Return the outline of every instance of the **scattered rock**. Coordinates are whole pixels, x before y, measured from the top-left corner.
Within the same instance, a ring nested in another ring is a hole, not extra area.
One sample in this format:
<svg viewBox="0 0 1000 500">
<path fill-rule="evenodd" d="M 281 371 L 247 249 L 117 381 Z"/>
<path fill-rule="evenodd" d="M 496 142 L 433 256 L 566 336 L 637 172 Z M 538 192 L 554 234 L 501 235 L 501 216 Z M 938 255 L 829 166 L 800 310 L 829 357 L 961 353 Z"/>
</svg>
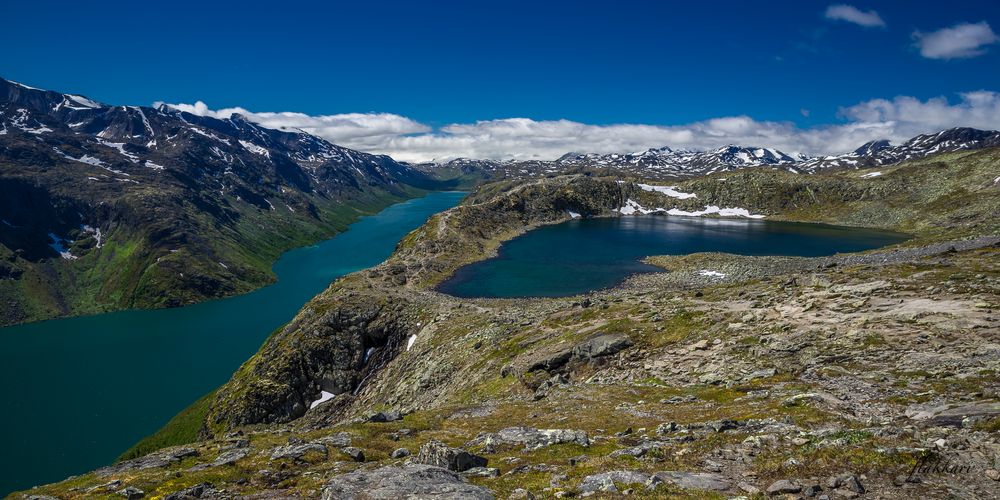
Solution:
<svg viewBox="0 0 1000 500">
<path fill-rule="evenodd" d="M 489 490 L 468 483 L 459 475 L 443 468 L 420 464 L 412 464 L 401 467 L 383 467 L 372 470 L 361 470 L 333 477 L 322 490 L 322 500 L 355 500 L 413 498 L 443 498 L 477 500 L 493 500 L 494 496 Z"/>
<path fill-rule="evenodd" d="M 534 500 L 535 496 L 529 491 L 523 488 L 518 488 L 513 490 L 511 494 L 508 498 L 511 500 Z"/>
<path fill-rule="evenodd" d="M 929 417 L 928 424 L 942 427 L 946 426 L 957 427 L 961 427 L 966 419 L 986 419 L 1000 416 L 1000 402 L 980 402 L 956 406 L 933 412 Z"/>
<path fill-rule="evenodd" d="M 406 448 L 398 448 L 391 453 L 391 458 L 397 459 L 406 457 L 410 456 L 411 452 Z"/>
<path fill-rule="evenodd" d="M 117 494 L 124 497 L 128 500 L 135 500 L 145 497 L 145 492 L 140 489 L 135 487 L 129 486 L 118 491 Z"/>
<path fill-rule="evenodd" d="M 103 477 L 113 474 L 118 474 L 122 472 L 164 467 L 176 463 L 185 458 L 199 455 L 198 451 L 189 447 L 174 447 L 157 451 L 138 458 L 122 462 L 97 470 L 96 474 Z"/>
<path fill-rule="evenodd" d="M 578 489 L 581 493 L 602 492 L 617 493 L 618 490 L 614 483 L 625 484 L 646 484 L 650 479 L 650 475 L 643 472 L 619 470 L 617 471 L 612 471 L 586 476 L 580 485 Z"/>
<path fill-rule="evenodd" d="M 402 420 L 403 416 L 399 411 L 385 411 L 376 413 L 367 418 L 368 422 L 377 423 L 393 422 L 394 421 Z"/>
<path fill-rule="evenodd" d="M 214 486 L 210 483 L 202 483 L 170 494 L 163 498 L 165 500 L 190 500 L 214 496 Z"/>
<path fill-rule="evenodd" d="M 766 489 L 766 493 L 771 496 L 773 496 L 781 494 L 796 493 L 800 492 L 802 488 L 788 480 L 778 480 L 773 483 Z"/>
<path fill-rule="evenodd" d="M 729 490 L 732 486 L 730 482 L 722 475 L 714 473 L 671 471 L 663 471 L 652 475 L 662 482 L 672 484 L 684 489 L 689 489 L 715 491 L 724 491 Z"/>
<path fill-rule="evenodd" d="M 358 462 L 365 462 L 365 456 L 362 450 L 358 448 L 354 447 L 343 447 L 340 451 L 344 454 L 350 457 L 353 461 Z"/>
<path fill-rule="evenodd" d="M 498 477 L 500 473 L 499 469 L 495 468 L 487 467 L 474 467 L 460 473 L 463 477 L 484 477 L 493 478 Z"/>
<path fill-rule="evenodd" d="M 860 494 L 866 492 L 858 477 L 850 472 L 836 476 L 831 476 L 827 481 L 828 488 L 833 489 L 843 489 Z"/>
<path fill-rule="evenodd" d="M 340 432 L 335 434 L 317 439 L 314 442 L 322 444 L 332 448 L 340 448 L 350 446 L 352 441 L 352 435 L 346 432 Z"/>
<path fill-rule="evenodd" d="M 482 433 L 470 442 L 469 446 L 481 445 L 490 453 L 505 446 L 523 446 L 524 451 L 530 451 L 555 444 L 574 443 L 583 446 L 589 446 L 589 441 L 587 433 L 581 430 L 557 429 L 538 429 L 527 427 L 508 427 L 493 433 Z"/>
<path fill-rule="evenodd" d="M 274 448 L 270 456 L 270 460 L 287 459 L 299 460 L 308 453 L 313 452 L 319 453 L 324 456 L 328 456 L 328 450 L 326 446 L 320 443 L 310 442 L 311 443 L 291 444 Z"/>
<path fill-rule="evenodd" d="M 217 466 L 230 465 L 248 456 L 250 452 L 250 448 L 238 448 L 226 451 L 219 455 L 211 464 L 213 466 Z"/>
<path fill-rule="evenodd" d="M 626 336 L 622 334 L 610 334 L 600 333 L 592 336 L 583 342 L 577 345 L 573 349 L 573 354 L 577 357 L 583 359 L 591 359 L 614 354 L 632 345 L 631 340 Z"/>
</svg>

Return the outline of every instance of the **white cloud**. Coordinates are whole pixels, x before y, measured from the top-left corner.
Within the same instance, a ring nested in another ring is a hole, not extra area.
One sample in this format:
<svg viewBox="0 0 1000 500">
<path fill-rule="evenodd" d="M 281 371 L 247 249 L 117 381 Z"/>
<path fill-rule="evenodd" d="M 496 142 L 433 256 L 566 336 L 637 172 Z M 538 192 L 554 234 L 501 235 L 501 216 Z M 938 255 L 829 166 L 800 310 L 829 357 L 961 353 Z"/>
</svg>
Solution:
<svg viewBox="0 0 1000 500">
<path fill-rule="evenodd" d="M 167 106 L 197 115 L 225 119 L 236 113 L 246 116 L 247 118 L 268 128 L 283 130 L 301 130 L 327 139 L 336 143 L 362 143 L 377 141 L 381 137 L 430 132 L 430 127 L 405 117 L 389 113 L 353 113 L 313 116 L 296 112 L 252 112 L 240 107 L 212 110 L 203 101 L 198 101 L 194 104 L 166 104 Z M 166 103 L 158 102 L 153 105 L 158 106 Z"/>
<path fill-rule="evenodd" d="M 913 37 L 923 57 L 934 59 L 968 58 L 977 56 L 985 53 L 985 46 L 995 43 L 1000 40 L 986 21 L 976 23 L 962 23 L 954 26 L 929 33 L 914 32 Z"/>
<path fill-rule="evenodd" d="M 865 27 L 885 27 L 886 23 L 884 21 L 876 11 L 872 10 L 864 12 L 854 6 L 842 4 L 836 4 L 828 7 L 825 13 L 827 19 L 844 21 L 856 24 Z"/>
<path fill-rule="evenodd" d="M 196 114 L 224 118 L 236 111 L 267 127 L 304 130 L 344 146 L 375 153 L 383 153 L 405 161 L 442 160 L 459 157 L 502 159 L 554 159 L 570 151 L 603 153 L 640 151 L 665 146 L 698 149 L 713 149 L 729 144 L 774 147 L 790 153 L 837 154 L 852 150 L 869 140 L 888 139 L 898 143 L 916 135 L 958 126 L 992 129 L 1000 129 L 1000 93 L 984 90 L 959 94 L 957 103 L 940 96 L 924 101 L 908 96 L 866 101 L 840 110 L 841 123 L 802 128 L 791 122 L 759 121 L 747 116 L 731 116 L 672 126 L 637 124 L 594 125 L 566 120 L 539 121 L 526 118 L 513 118 L 450 124 L 437 129 L 399 115 L 385 113 L 349 114 L 311 116 L 301 113 L 254 113 L 241 108 L 211 110 L 203 103 L 171 105 Z"/>
</svg>

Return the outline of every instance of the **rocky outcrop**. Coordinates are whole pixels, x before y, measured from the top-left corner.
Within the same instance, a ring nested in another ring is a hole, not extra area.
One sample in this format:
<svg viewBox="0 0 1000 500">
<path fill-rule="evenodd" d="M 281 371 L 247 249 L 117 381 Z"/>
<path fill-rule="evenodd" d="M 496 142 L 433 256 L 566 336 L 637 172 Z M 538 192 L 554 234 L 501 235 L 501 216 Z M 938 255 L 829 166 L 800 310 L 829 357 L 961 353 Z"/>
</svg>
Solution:
<svg viewBox="0 0 1000 500">
<path fill-rule="evenodd" d="M 369 471 L 358 471 L 337 476 L 330 480 L 322 491 L 322 500 L 386 500 L 402 498 L 429 498 L 459 500 L 493 500 L 494 496 L 488 489 L 470 484 L 457 474 L 443 468 L 427 465 L 412 464 L 401 467 L 383 467 Z"/>
<path fill-rule="evenodd" d="M 626 335 L 618 333 L 594 333 L 577 342 L 564 342 L 552 345 L 548 345 L 525 353 L 518 357 L 513 364 L 513 369 L 517 372 L 522 374 L 542 370 L 549 372 L 566 371 L 567 365 L 597 361 L 601 358 L 613 355 L 631 346 L 632 342 Z"/>
<path fill-rule="evenodd" d="M 461 472 L 477 467 L 485 467 L 488 460 L 482 457 L 468 452 L 462 449 L 449 447 L 440 441 L 432 440 L 422 446 L 413 461 L 417 463 L 431 465 L 452 471 Z"/>
<path fill-rule="evenodd" d="M 401 349 L 405 338 L 416 329 L 415 320 L 407 314 L 407 301 L 352 293 L 334 297 L 336 289 L 327 292 L 325 303 L 316 300 L 292 322 L 270 338 L 262 349 L 241 368 L 229 383 L 219 390 L 209 417 L 209 428 L 223 429 L 254 423 L 286 422 L 302 416 L 323 391 L 337 395 L 353 393 L 368 374 L 390 359 Z"/>
<path fill-rule="evenodd" d="M 527 427 L 508 427 L 493 433 L 485 433 L 470 441 L 469 446 L 481 446 L 490 453 L 494 453 L 498 450 L 515 446 L 523 446 L 523 451 L 529 452 L 541 448 L 557 444 L 572 443 L 588 447 L 589 441 L 587 433 L 580 430 L 558 429 L 538 429 Z"/>
<path fill-rule="evenodd" d="M 182 459 L 199 455 L 199 452 L 194 448 L 186 446 L 167 448 L 138 458 L 118 463 L 98 470 L 96 474 L 100 476 L 108 476 L 125 472 L 165 467 L 180 462 Z"/>
</svg>

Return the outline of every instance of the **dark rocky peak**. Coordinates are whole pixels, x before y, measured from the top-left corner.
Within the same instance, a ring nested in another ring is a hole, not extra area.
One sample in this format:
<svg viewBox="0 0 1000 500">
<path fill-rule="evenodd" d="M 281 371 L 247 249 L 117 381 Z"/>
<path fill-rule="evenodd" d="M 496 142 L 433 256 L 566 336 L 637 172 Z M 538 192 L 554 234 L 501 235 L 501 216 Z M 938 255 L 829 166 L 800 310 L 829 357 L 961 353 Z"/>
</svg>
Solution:
<svg viewBox="0 0 1000 500">
<path fill-rule="evenodd" d="M 959 146 L 964 145 L 978 147 L 987 147 L 1000 144 L 1000 132 L 983 130 L 966 127 L 956 127 L 933 134 L 924 134 L 916 136 L 902 145 L 903 148 L 930 148 L 939 145 L 949 146 L 958 149 L 965 149 Z"/>
<path fill-rule="evenodd" d="M 587 153 L 577 152 L 568 152 L 560 157 L 555 161 L 562 162 L 573 161 L 586 158 L 588 155 Z"/>
<path fill-rule="evenodd" d="M 737 165 L 749 164 L 753 165 L 786 163 L 795 162 L 794 158 L 780 151 L 770 148 L 750 147 L 733 145 L 729 145 L 714 151 L 726 164 Z"/>
<path fill-rule="evenodd" d="M 864 144 L 852 152 L 859 156 L 869 156 L 886 149 L 892 147 L 890 141 L 886 140 L 875 140 Z"/>
</svg>

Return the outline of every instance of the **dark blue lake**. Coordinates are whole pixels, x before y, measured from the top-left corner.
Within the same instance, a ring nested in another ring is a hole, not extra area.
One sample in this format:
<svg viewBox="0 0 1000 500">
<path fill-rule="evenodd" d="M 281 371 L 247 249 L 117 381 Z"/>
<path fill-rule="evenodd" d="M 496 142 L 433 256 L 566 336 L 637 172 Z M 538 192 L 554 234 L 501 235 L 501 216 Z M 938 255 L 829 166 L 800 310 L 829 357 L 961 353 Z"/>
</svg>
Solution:
<svg viewBox="0 0 1000 500">
<path fill-rule="evenodd" d="M 267 336 L 275 329 L 290 320 L 305 303 L 339 276 L 380 263 L 390 255 L 397 242 L 431 215 L 456 205 L 465 193 L 443 192 L 397 204 L 351 225 L 349 230 L 314 246 L 288 251 L 273 265 L 279 282 L 245 295 L 173 309 L 135 310 L 41 322 L 0 329 L 0 377 L 3 381 L 3 405 L 0 414 L 0 497 L 11 491 L 66 478 L 108 464 L 142 437 L 153 433 L 179 411 L 227 381 L 233 372 L 258 349 Z"/>
<path fill-rule="evenodd" d="M 544 297 L 568 296 L 617 285 L 632 274 L 662 270 L 641 262 L 642 258 L 653 255 L 680 255 L 701 252 L 723 252 L 742 255 L 821 256 L 873 249 L 901 242 L 909 238 L 903 234 L 877 230 L 826 225 L 743 219 L 729 219 L 661 216 L 577 219 L 532 230 L 502 245 L 497 256 L 461 268 L 438 288 L 442 292 L 461 297 Z"/>
</svg>

